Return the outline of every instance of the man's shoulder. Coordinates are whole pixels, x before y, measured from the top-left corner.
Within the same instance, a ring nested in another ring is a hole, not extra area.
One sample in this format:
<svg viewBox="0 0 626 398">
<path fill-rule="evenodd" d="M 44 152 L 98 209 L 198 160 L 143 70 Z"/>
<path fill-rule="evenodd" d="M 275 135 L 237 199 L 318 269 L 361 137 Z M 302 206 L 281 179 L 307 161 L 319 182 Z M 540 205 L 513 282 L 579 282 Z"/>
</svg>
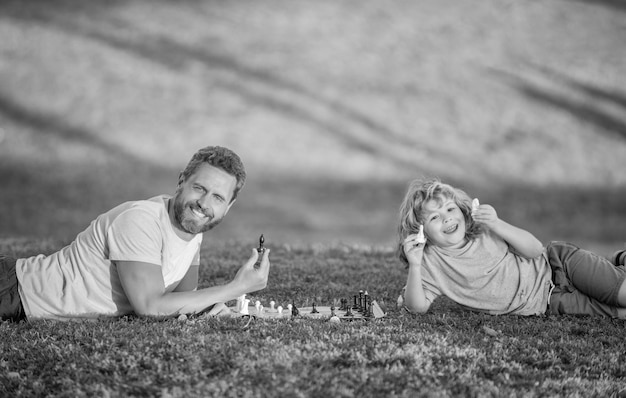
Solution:
<svg viewBox="0 0 626 398">
<path fill-rule="evenodd" d="M 169 198 L 167 195 L 160 195 L 148 199 L 131 201 L 124 202 L 108 211 L 105 215 L 116 217 L 116 216 L 129 210 L 136 211 L 145 211 L 157 215 L 167 211 L 166 203 Z"/>
</svg>

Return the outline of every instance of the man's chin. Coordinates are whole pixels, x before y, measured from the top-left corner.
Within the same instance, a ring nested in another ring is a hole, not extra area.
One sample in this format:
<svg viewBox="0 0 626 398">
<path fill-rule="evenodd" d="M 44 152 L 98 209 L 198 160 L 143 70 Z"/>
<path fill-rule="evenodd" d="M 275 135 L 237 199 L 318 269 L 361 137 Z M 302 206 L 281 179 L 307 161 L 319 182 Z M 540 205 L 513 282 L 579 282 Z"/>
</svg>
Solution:
<svg viewBox="0 0 626 398">
<path fill-rule="evenodd" d="M 189 233 L 193 234 L 197 234 L 207 232 L 211 230 L 219 224 L 222 220 L 214 220 L 206 224 L 199 225 L 192 222 L 184 222 L 181 224 L 184 230 Z"/>
</svg>

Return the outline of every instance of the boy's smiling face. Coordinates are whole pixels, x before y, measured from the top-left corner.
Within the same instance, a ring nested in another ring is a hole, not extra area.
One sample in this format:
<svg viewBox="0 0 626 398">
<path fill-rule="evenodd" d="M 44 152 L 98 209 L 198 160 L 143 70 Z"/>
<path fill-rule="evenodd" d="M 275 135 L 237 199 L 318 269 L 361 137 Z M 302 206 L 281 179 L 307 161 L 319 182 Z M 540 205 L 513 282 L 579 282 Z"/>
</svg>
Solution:
<svg viewBox="0 0 626 398">
<path fill-rule="evenodd" d="M 463 246 L 466 241 L 466 227 L 465 218 L 461 210 L 454 200 L 443 196 L 441 201 L 432 199 L 426 202 L 423 207 L 424 231 L 430 243 L 440 247 L 451 248 L 458 248 Z"/>
</svg>

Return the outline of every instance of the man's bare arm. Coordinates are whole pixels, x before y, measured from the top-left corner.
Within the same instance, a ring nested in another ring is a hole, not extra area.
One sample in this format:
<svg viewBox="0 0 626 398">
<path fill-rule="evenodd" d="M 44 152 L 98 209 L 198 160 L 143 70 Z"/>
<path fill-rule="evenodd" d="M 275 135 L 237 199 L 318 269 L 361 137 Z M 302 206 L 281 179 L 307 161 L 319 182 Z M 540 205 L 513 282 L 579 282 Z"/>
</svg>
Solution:
<svg viewBox="0 0 626 398">
<path fill-rule="evenodd" d="M 259 254 L 253 248 L 253 254 L 249 259 L 238 271 L 234 279 L 225 285 L 217 286 L 191 291 L 177 291 L 166 293 L 160 266 L 153 264 L 141 262 L 123 261 L 117 262 L 117 269 L 122 285 L 132 307 L 137 315 L 162 316 L 168 316 L 201 312 L 214 304 L 230 301 L 245 293 L 250 293 L 265 288 L 270 268 L 269 255 L 270 249 L 265 250 L 259 269 L 253 268 Z"/>
<path fill-rule="evenodd" d="M 189 269 L 174 291 L 178 292 L 191 291 L 196 290 L 198 286 L 199 266 L 197 265 L 191 265 Z"/>
</svg>

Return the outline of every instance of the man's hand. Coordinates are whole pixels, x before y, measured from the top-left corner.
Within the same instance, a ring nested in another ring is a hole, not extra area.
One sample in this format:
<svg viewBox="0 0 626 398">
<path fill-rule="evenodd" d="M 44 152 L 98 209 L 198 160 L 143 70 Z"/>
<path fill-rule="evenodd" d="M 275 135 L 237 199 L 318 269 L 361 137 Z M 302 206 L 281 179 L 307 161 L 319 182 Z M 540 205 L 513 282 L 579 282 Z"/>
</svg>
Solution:
<svg viewBox="0 0 626 398">
<path fill-rule="evenodd" d="M 215 303 L 207 313 L 210 316 L 225 316 L 230 314 L 233 312 L 223 303 Z"/>
<path fill-rule="evenodd" d="M 255 268 L 255 263 L 257 262 L 259 254 L 256 249 L 252 249 L 252 255 L 248 260 L 238 271 L 233 281 L 234 284 L 244 293 L 251 293 L 265 288 L 267 284 L 269 274 L 270 264 L 269 257 L 270 249 L 265 248 L 258 268 Z"/>
</svg>

